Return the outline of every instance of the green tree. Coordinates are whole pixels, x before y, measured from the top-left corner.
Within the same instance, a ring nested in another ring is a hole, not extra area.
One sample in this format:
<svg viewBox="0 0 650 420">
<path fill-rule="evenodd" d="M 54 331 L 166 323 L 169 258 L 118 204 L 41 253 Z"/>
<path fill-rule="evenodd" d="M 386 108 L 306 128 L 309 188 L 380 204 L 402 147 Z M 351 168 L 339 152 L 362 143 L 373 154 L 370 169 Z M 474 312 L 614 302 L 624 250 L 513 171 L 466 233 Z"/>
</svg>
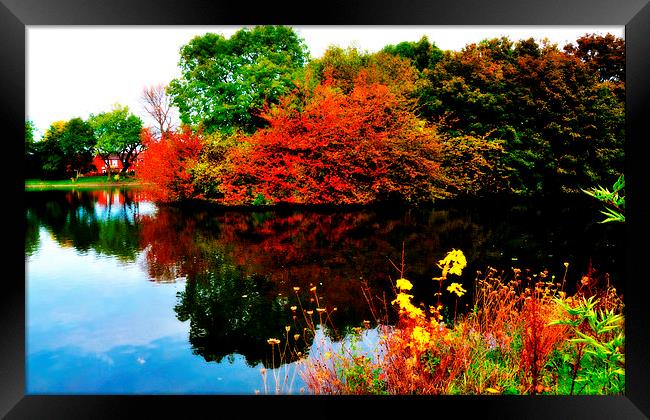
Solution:
<svg viewBox="0 0 650 420">
<path fill-rule="evenodd" d="M 259 114 L 268 103 L 277 103 L 279 98 L 292 88 L 296 72 L 302 68 L 307 57 L 307 49 L 303 42 L 291 28 L 280 26 L 258 26 L 251 29 L 243 28 L 227 39 L 219 34 L 209 33 L 194 38 L 180 50 L 180 67 L 182 76 L 171 81 L 168 90 L 174 105 L 178 107 L 182 123 L 196 126 L 202 125 L 206 133 L 221 131 L 229 134 L 238 129 L 249 133 L 266 124 Z"/>
<path fill-rule="evenodd" d="M 31 120 L 26 120 L 25 123 L 25 140 L 26 148 L 33 146 L 34 140 L 34 133 L 36 129 L 35 125 L 34 124 Z"/>
<path fill-rule="evenodd" d="M 94 148 L 97 142 L 92 128 L 90 124 L 80 118 L 73 118 L 66 123 L 59 139 L 61 149 L 63 153 L 68 171 L 75 171 L 77 174 L 86 169 L 92 159 Z"/>
<path fill-rule="evenodd" d="M 111 155 L 118 156 L 122 164 L 122 173 L 126 173 L 142 149 L 141 133 L 143 124 L 140 118 L 130 113 L 128 107 L 115 104 L 111 112 L 106 112 L 90 116 L 89 122 L 93 129 L 97 141 L 95 150 L 104 161 L 109 169 L 109 177 L 110 175 L 110 164 L 109 160 Z"/>
<path fill-rule="evenodd" d="M 423 36 L 418 42 L 408 42 L 410 41 L 401 42 L 395 45 L 388 45 L 383 48 L 384 52 L 403 57 L 409 59 L 420 72 L 422 72 L 426 69 L 432 69 L 443 56 L 443 51 L 439 49 L 436 45 L 430 42 L 426 36 Z"/>
<path fill-rule="evenodd" d="M 34 139 L 34 133 L 36 129 L 34 123 L 30 120 L 25 120 L 25 177 L 32 177 L 40 175 L 41 169 L 40 157 L 37 153 L 37 144 Z"/>
<path fill-rule="evenodd" d="M 65 156 L 60 141 L 65 129 L 66 121 L 57 121 L 52 123 L 44 135 L 42 140 L 34 144 L 34 152 L 40 164 L 42 177 L 50 178 L 59 178 L 65 176 Z"/>
</svg>

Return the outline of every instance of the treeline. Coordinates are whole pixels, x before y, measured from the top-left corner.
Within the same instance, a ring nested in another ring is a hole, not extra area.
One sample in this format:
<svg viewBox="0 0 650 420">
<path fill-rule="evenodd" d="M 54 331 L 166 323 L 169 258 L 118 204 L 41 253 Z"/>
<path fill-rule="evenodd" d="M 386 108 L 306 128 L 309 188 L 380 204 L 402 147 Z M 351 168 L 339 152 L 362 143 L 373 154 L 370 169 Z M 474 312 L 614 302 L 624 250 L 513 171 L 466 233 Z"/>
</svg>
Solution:
<svg viewBox="0 0 650 420">
<path fill-rule="evenodd" d="M 468 45 L 461 51 L 442 51 L 425 37 L 418 41 L 389 45 L 375 54 L 332 46 L 321 57 L 312 59 L 304 42 L 291 27 L 262 26 L 238 31 L 229 38 L 211 33 L 196 37 L 180 49 L 181 76 L 168 84 L 165 99 L 178 108 L 183 127 L 173 130 L 144 130 L 140 139 L 144 148 L 138 168 L 140 177 L 159 186 L 160 200 L 206 199 L 229 205 L 288 203 L 320 204 L 365 203 L 387 200 L 426 202 L 445 197 L 574 192 L 600 184 L 609 186 L 624 170 L 624 147 L 625 43 L 620 37 L 588 34 L 561 49 L 547 41 L 492 39 Z"/>
<path fill-rule="evenodd" d="M 25 162 L 25 178 L 58 179 L 71 177 L 97 170 L 93 163 L 94 157 L 98 156 L 110 170 L 111 166 L 109 159 L 120 159 L 120 172 L 128 173 L 142 148 L 141 140 L 143 123 L 140 118 L 129 111 L 128 107 L 115 104 L 111 111 L 91 115 L 85 120 L 78 116 L 67 121 L 54 121 L 40 140 L 34 138 L 35 127 L 31 121 L 26 121 Z"/>
</svg>

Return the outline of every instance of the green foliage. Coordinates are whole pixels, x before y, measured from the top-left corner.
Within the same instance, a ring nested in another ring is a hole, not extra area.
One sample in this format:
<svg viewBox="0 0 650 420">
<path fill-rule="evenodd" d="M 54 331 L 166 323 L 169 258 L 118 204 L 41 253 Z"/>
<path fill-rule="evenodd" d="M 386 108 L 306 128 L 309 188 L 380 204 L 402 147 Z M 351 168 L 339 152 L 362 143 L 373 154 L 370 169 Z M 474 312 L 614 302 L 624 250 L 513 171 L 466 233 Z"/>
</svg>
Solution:
<svg viewBox="0 0 650 420">
<path fill-rule="evenodd" d="M 357 333 L 354 333 L 349 336 L 349 348 L 342 347 L 340 353 L 334 359 L 334 363 L 337 374 L 344 382 L 346 393 L 352 394 L 375 395 L 388 395 L 387 384 L 385 380 L 380 367 L 369 357 L 361 352 L 358 345 L 361 336 Z"/>
<path fill-rule="evenodd" d="M 600 212 L 608 217 L 599 223 L 616 222 L 625 222 L 625 197 L 622 192 L 625 187 L 624 175 L 621 175 L 614 184 L 611 192 L 606 188 L 600 186 L 586 190 L 581 190 L 585 193 L 593 197 L 602 202 L 605 206 L 605 209 Z"/>
<path fill-rule="evenodd" d="M 253 201 L 252 205 L 257 206 L 266 205 L 271 203 L 266 197 L 263 193 L 258 193 Z"/>
<path fill-rule="evenodd" d="M 426 69 L 432 69 L 443 56 L 443 52 L 436 46 L 430 42 L 426 36 L 424 36 L 417 42 L 401 42 L 395 45 L 389 45 L 383 48 L 383 51 L 392 54 L 400 56 L 409 59 L 418 70 L 422 72 Z"/>
<path fill-rule="evenodd" d="M 61 149 L 69 166 L 69 171 L 82 171 L 86 170 L 88 165 L 92 159 L 94 148 L 97 142 L 92 128 L 89 123 L 79 118 L 73 118 L 66 123 L 59 139 Z"/>
<path fill-rule="evenodd" d="M 36 128 L 34 124 L 31 120 L 26 120 L 25 123 L 25 140 L 26 150 L 27 152 L 29 148 L 33 146 L 34 140 L 34 132 Z"/>
<path fill-rule="evenodd" d="M 574 366 L 574 382 L 571 386 L 572 391 L 577 384 L 577 394 L 619 394 L 625 391 L 625 359 L 622 350 L 625 341 L 623 329 L 623 315 L 614 311 L 614 309 L 597 309 L 598 300 L 593 297 L 579 299 L 577 305 L 573 306 L 561 299 L 555 299 L 556 303 L 564 310 L 568 317 L 554 321 L 550 324 L 557 325 L 568 325 L 574 334 L 574 338 L 569 339 L 569 343 L 579 346 L 577 363 L 579 367 Z M 565 357 L 560 361 L 564 364 L 570 363 L 570 358 Z"/>
<path fill-rule="evenodd" d="M 258 114 L 270 103 L 277 103 L 279 98 L 290 90 L 298 70 L 302 68 L 307 56 L 307 49 L 292 28 L 280 26 L 259 26 L 251 29 L 242 29 L 227 39 L 221 35 L 210 33 L 194 38 L 180 50 L 180 64 L 182 76 L 171 81 L 168 90 L 173 102 L 179 109 L 182 122 L 191 125 L 202 125 L 207 134 L 219 130 L 228 134 L 238 129 L 249 133 L 265 124 Z"/>
<path fill-rule="evenodd" d="M 110 155 L 118 155 L 123 167 L 121 172 L 126 172 L 141 149 L 142 144 L 141 139 L 141 132 L 143 124 L 141 119 L 130 112 L 128 106 L 122 106 L 116 103 L 111 111 L 89 116 L 89 122 L 93 129 L 97 140 L 96 147 L 96 151 L 106 162 Z M 107 167 L 111 167 L 107 162 Z"/>
<path fill-rule="evenodd" d="M 65 157 L 62 149 L 60 140 L 63 134 L 65 125 L 65 121 L 55 121 L 48 129 L 40 142 L 35 143 L 34 151 L 37 156 L 42 176 L 46 178 L 61 178 L 65 176 Z"/>
</svg>

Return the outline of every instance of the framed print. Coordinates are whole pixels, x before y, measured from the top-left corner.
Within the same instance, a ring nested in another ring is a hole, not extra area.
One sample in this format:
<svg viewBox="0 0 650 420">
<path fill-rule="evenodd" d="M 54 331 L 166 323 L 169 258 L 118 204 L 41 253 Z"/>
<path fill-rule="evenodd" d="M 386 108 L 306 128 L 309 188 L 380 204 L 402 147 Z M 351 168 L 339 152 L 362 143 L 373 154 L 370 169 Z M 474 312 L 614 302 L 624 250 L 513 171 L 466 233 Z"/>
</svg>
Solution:
<svg viewBox="0 0 650 420">
<path fill-rule="evenodd" d="M 7 138 L 10 241 L 25 241 L 24 264 L 19 264 L 19 246 L 7 245 L 12 269 L 2 295 L 2 414 L 8 418 L 124 417 L 141 410 L 172 417 L 196 415 L 315 416 L 440 414 L 502 418 L 649 418 L 645 262 L 649 209 L 643 192 L 650 39 L 648 1 L 571 0 L 559 5 L 533 1 L 379 2 L 364 1 L 316 4 L 149 1 L 132 2 L 1 0 L 2 106 Z"/>
</svg>

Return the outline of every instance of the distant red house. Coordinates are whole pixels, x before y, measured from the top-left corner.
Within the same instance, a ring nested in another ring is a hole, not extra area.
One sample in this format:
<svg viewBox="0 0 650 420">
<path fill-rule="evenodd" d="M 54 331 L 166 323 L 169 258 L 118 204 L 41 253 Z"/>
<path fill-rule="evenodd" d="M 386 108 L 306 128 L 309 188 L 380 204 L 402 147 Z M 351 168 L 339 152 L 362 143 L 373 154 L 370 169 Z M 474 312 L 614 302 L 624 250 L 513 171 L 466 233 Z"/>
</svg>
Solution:
<svg viewBox="0 0 650 420">
<path fill-rule="evenodd" d="M 97 154 L 93 159 L 89 175 L 104 175 L 108 173 L 108 168 L 104 160 Z M 109 155 L 109 161 L 111 173 L 119 173 L 123 167 L 122 163 L 117 155 Z M 138 161 L 137 157 L 133 162 L 129 168 L 129 171 L 137 172 Z"/>
</svg>

